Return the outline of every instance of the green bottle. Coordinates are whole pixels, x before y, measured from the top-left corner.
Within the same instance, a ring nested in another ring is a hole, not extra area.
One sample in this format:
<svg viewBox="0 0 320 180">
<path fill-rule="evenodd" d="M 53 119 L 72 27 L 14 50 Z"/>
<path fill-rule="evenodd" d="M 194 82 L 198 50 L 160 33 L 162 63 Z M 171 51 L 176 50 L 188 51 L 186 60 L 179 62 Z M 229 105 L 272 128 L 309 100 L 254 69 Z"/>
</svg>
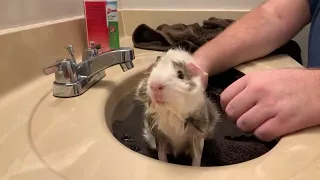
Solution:
<svg viewBox="0 0 320 180">
<path fill-rule="evenodd" d="M 119 36 L 118 21 L 117 2 L 117 0 L 107 0 L 106 6 L 107 16 L 107 24 L 109 32 L 109 41 L 110 49 L 112 50 L 120 48 Z"/>
</svg>

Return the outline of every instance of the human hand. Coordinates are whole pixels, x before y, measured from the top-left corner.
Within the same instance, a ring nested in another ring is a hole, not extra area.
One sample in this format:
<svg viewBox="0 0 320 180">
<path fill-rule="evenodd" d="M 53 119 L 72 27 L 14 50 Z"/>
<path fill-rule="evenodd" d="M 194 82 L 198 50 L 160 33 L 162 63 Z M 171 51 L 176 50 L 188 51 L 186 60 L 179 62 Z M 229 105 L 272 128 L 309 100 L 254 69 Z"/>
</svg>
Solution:
<svg viewBox="0 0 320 180">
<path fill-rule="evenodd" d="M 227 115 L 236 121 L 237 126 L 245 132 L 253 132 L 256 137 L 265 141 L 270 141 L 274 139 L 302 129 L 320 124 L 320 71 L 316 70 L 292 69 L 281 69 L 276 70 L 269 70 L 246 75 L 232 84 L 221 93 L 221 104 Z"/>
</svg>

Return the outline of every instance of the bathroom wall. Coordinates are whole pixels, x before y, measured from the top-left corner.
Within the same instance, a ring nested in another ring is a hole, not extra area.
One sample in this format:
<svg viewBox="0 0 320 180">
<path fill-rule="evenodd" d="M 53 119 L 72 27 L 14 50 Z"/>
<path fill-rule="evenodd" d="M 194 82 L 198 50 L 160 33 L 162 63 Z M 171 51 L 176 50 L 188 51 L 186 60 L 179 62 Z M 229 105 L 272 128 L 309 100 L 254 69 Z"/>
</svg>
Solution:
<svg viewBox="0 0 320 180">
<path fill-rule="evenodd" d="M 17 27 L 22 26 L 54 20 L 81 15 L 83 15 L 82 0 L 0 0 L 0 30 L 9 28 L 13 28 Z"/>
<path fill-rule="evenodd" d="M 186 0 L 161 0 L 157 1 L 143 0 L 120 0 L 119 8 L 126 10 L 133 9 L 150 9 L 150 10 L 154 9 L 171 10 L 190 9 L 217 10 L 242 10 L 246 11 L 251 9 L 259 5 L 266 0 L 202 0 L 190 1 L 186 4 Z M 308 40 L 309 30 L 309 26 L 305 27 L 294 39 L 298 42 L 302 50 L 302 54 L 303 62 L 305 65 L 307 62 Z"/>
<path fill-rule="evenodd" d="M 82 0 L 27 0 L 0 0 L 0 31 L 5 29 L 18 27 L 55 20 L 71 17 L 83 15 L 83 9 Z M 119 0 L 119 9 L 125 10 L 130 9 L 156 9 L 169 10 L 192 9 L 201 9 L 205 10 L 209 9 L 222 10 L 250 10 L 265 1 L 263 0 L 201 0 L 185 2 L 185 0 L 161 0 L 157 1 L 151 0 Z M 300 45 L 303 51 L 303 57 L 305 63 L 307 60 L 307 40 L 309 31 L 309 27 L 306 27 L 295 39 Z"/>
<path fill-rule="evenodd" d="M 222 9 L 243 10 L 249 10 L 265 1 L 263 0 L 203 0 L 189 1 L 186 4 L 186 0 L 161 0 L 157 1 L 153 0 L 120 0 L 120 8 L 123 9 Z"/>
</svg>

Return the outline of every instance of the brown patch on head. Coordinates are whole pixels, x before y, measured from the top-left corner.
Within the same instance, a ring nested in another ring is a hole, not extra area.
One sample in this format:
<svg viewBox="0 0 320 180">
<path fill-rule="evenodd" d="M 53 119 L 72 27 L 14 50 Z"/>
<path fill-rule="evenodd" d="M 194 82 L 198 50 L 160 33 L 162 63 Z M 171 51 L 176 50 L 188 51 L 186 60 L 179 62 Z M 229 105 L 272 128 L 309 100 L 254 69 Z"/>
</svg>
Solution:
<svg viewBox="0 0 320 180">
<path fill-rule="evenodd" d="M 192 76 L 191 75 L 188 71 L 186 66 L 184 62 L 178 62 L 172 61 L 174 69 L 176 70 L 177 74 L 178 77 L 181 72 L 183 74 L 183 78 L 181 79 L 190 80 L 191 80 Z"/>
<path fill-rule="evenodd" d="M 185 62 L 180 62 L 172 61 L 174 69 L 176 70 L 177 76 L 177 77 L 185 82 L 189 85 L 189 90 L 191 91 L 195 89 L 196 87 L 196 83 L 191 80 L 193 76 L 192 75 L 188 70 L 186 66 Z"/>
</svg>

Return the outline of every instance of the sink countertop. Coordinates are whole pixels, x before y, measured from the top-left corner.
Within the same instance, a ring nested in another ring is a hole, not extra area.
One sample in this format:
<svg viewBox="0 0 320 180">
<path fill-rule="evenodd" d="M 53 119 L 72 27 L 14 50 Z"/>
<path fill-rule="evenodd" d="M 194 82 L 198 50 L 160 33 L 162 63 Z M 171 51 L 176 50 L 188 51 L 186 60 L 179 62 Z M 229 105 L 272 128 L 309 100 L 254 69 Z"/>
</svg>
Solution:
<svg viewBox="0 0 320 180">
<path fill-rule="evenodd" d="M 41 77 L 14 91 L 0 99 L 0 112 L 1 116 L 0 125 L 0 180 L 8 179 L 17 180 L 41 180 L 45 177 L 49 180 L 55 180 L 67 178 L 56 172 L 56 168 L 60 168 L 65 173 L 73 173 L 63 169 L 63 167 L 76 162 L 67 161 L 68 157 L 54 165 L 55 167 L 49 166 L 35 150 L 32 144 L 31 134 L 39 134 L 39 141 L 41 141 L 41 133 L 44 134 L 47 132 L 30 132 L 31 119 L 39 103 L 43 99 L 53 94 L 51 90 L 54 79 L 54 75 Z M 302 68 L 298 63 L 288 56 L 284 55 L 278 55 L 254 61 L 238 66 L 237 69 L 245 73 L 274 68 Z M 320 161 L 320 155 L 316 156 L 308 157 L 314 159 L 304 166 L 303 172 L 295 175 L 293 179 L 310 179 L 310 177 L 319 175 Z M 164 52 L 156 52 L 147 50 L 135 49 L 136 59 L 134 62 L 136 68 L 146 66 L 155 60 L 151 58 L 149 62 L 140 60 L 142 56 L 162 54 Z M 105 70 L 107 76 L 101 81 L 110 81 L 117 84 L 121 82 L 121 76 L 124 74 L 119 66 L 115 66 Z M 69 100 L 71 104 L 76 102 L 78 99 L 84 99 L 91 96 L 97 99 L 101 90 L 98 88 L 91 88 L 81 96 Z M 125 37 L 121 39 L 122 46 L 132 46 L 131 37 Z M 63 102 L 68 100 L 56 98 L 51 108 L 59 107 Z M 86 108 L 94 108 L 98 105 L 90 104 L 91 100 L 88 98 L 88 103 Z M 46 123 L 50 116 L 43 114 L 43 123 Z M 132 179 L 139 179 L 135 177 L 148 177 L 147 174 L 143 175 L 136 174 Z M 53 159 L 61 152 L 57 152 L 52 154 L 49 158 Z M 133 173 L 134 170 L 127 170 L 128 174 Z M 47 144 L 45 148 L 54 148 Z M 304 136 L 309 136 L 306 132 Z M 304 147 L 294 147 L 299 149 Z M 78 153 L 74 152 L 71 156 Z M 297 137 L 298 140 L 303 137 Z M 314 138 L 311 134 L 310 138 Z"/>
</svg>

